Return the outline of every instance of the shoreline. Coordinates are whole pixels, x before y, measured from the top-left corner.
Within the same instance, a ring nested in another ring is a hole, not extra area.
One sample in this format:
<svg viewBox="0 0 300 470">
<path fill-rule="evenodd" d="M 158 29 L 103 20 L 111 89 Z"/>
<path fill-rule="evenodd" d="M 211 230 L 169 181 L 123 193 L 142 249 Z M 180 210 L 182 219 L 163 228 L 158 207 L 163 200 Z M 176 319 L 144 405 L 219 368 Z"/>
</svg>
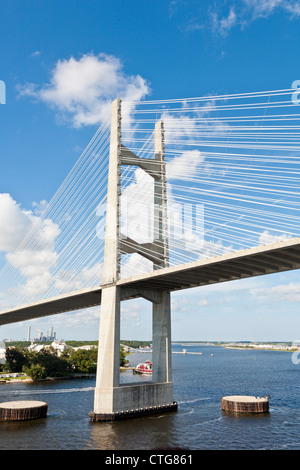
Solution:
<svg viewBox="0 0 300 470">
<path fill-rule="evenodd" d="M 300 352 L 300 350 L 296 348 L 289 348 L 291 349 L 284 348 L 266 347 L 245 346 L 237 346 L 231 345 L 233 346 L 219 345 L 225 349 L 240 350 L 245 350 L 264 351 L 268 351 L 291 352 L 289 353 L 298 352 L 296 351 Z"/>
<path fill-rule="evenodd" d="M 76 375 L 71 375 L 60 377 L 47 377 L 43 379 L 34 380 L 30 378 L 27 376 L 23 378 L 8 378 L 8 380 L 4 379 L 1 379 L 0 382 L 1 383 L 6 385 L 12 383 L 34 383 L 48 381 L 54 381 L 65 380 L 78 379 L 95 378 L 97 374 L 80 374 Z"/>
<path fill-rule="evenodd" d="M 34 380 L 26 376 L 23 378 L 17 377 L 15 378 L 13 377 L 5 379 L 0 379 L 0 384 L 4 384 L 6 385 L 12 383 L 34 383 L 48 381 L 70 380 L 79 379 L 83 379 L 96 378 L 96 373 L 92 373 L 88 374 L 77 374 L 59 377 L 47 377 L 43 379 Z M 121 372 L 128 370 L 132 370 L 136 368 L 132 366 L 125 367 L 127 366 L 121 366 L 120 368 L 120 372 Z"/>
</svg>

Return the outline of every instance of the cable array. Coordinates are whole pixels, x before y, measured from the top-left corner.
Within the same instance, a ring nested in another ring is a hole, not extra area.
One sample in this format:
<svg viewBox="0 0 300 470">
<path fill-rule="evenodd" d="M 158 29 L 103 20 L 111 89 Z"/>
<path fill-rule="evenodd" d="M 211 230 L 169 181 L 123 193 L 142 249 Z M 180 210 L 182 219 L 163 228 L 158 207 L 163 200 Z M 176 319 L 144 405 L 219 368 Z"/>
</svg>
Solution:
<svg viewBox="0 0 300 470">
<path fill-rule="evenodd" d="M 292 100 L 293 90 L 277 90 L 264 92 L 136 102 L 122 102 L 122 144 L 139 157 L 153 160 L 153 165 L 157 165 L 157 176 L 161 171 L 160 163 L 154 160 L 154 129 L 156 121 L 161 120 L 164 126 L 165 166 L 167 181 L 167 225 L 169 265 L 173 266 L 226 253 L 300 236 L 299 214 L 300 144 L 300 109 Z M 0 311 L 96 285 L 101 282 L 104 248 L 106 199 L 110 137 L 110 114 L 101 125 L 60 187 L 40 214 L 32 215 L 32 227 L 13 253 L 7 253 L 7 261 L 0 273 Z M 120 230 L 122 235 L 141 243 L 150 243 L 158 238 L 154 200 L 154 179 L 141 169 L 133 166 L 122 166 L 120 207 L 121 211 Z M 139 254 L 121 251 L 121 278 L 153 270 L 153 263 Z M 144 249 L 155 258 L 157 254 L 150 246 Z"/>
<path fill-rule="evenodd" d="M 0 310 L 37 301 L 67 292 L 98 284 L 101 280 L 101 274 L 104 244 L 99 235 L 103 221 L 99 215 L 106 202 L 106 196 L 109 150 L 110 122 L 109 114 L 80 156 L 78 160 L 53 197 L 38 216 L 32 216 L 33 221 L 31 228 L 15 251 L 7 254 L 7 262 L 0 272 Z"/>
<path fill-rule="evenodd" d="M 138 155 L 140 148 L 153 133 L 153 127 L 159 118 L 163 121 L 165 129 L 165 156 L 168 187 L 168 217 L 169 253 L 171 266 L 271 243 L 300 235 L 299 215 L 300 139 L 300 110 L 292 99 L 294 89 L 263 92 L 141 102 L 136 104 L 131 116 L 133 121 L 122 129 L 127 134 L 123 140 L 125 145 Z M 140 201 L 151 201 L 152 187 L 148 175 L 144 175 L 144 181 L 138 171 L 130 176 L 133 180 L 138 172 L 139 180 L 135 184 L 136 198 Z M 127 275 L 149 270 L 149 265 L 141 256 L 131 255 L 136 261 L 129 266 L 133 269 L 125 271 Z M 146 234 L 149 222 L 143 225 Z M 139 220 L 139 231 L 141 232 L 142 220 Z M 144 213 L 149 213 L 149 208 L 144 207 Z"/>
</svg>

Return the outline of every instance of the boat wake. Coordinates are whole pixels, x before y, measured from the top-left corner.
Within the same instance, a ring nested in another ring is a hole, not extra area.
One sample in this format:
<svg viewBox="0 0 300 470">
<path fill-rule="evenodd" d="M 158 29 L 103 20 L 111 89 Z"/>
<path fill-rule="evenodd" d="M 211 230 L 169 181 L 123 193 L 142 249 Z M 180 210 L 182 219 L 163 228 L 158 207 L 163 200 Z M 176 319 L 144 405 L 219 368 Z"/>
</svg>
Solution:
<svg viewBox="0 0 300 470">
<path fill-rule="evenodd" d="M 79 388 L 61 389 L 51 390 L 51 389 L 29 390 L 14 390 L 4 391 L 0 390 L 0 395 L 7 395 L 9 392 L 9 395 L 31 395 L 52 394 L 60 394 L 65 393 L 94 391 L 94 387 L 87 387 L 85 388 Z"/>
<path fill-rule="evenodd" d="M 198 398 L 196 399 L 184 401 L 178 401 L 178 404 L 187 404 L 194 403 L 199 401 L 203 401 L 210 400 L 210 398 Z"/>
</svg>

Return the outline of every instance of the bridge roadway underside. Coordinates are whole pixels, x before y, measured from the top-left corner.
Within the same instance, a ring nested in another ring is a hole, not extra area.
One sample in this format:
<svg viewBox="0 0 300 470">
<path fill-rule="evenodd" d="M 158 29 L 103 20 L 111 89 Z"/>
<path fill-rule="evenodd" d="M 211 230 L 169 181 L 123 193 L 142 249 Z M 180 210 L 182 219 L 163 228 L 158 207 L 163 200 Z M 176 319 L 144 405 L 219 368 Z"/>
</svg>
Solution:
<svg viewBox="0 0 300 470">
<path fill-rule="evenodd" d="M 153 292 L 166 291 L 174 291 L 207 285 L 227 281 L 292 270 L 300 268 L 300 238 L 295 238 L 272 244 L 253 248 L 199 261 L 183 264 L 175 267 L 165 268 L 146 274 L 118 281 L 117 285 L 121 287 L 121 299 L 126 300 L 139 297 L 151 299 Z M 8 310 L 0 313 L 0 325 L 24 321 L 32 319 L 101 305 L 101 292 L 104 287 L 96 286 L 27 305 Z"/>
</svg>

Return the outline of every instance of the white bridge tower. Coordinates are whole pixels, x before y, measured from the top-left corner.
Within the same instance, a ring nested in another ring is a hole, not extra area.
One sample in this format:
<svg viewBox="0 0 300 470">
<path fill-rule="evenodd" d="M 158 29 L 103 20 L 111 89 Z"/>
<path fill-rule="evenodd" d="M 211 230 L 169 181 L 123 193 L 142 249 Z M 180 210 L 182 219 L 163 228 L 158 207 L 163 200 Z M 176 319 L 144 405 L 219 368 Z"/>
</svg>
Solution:
<svg viewBox="0 0 300 470">
<path fill-rule="evenodd" d="M 155 150 L 154 159 L 139 158 L 121 143 L 121 99 L 116 99 L 112 105 L 111 132 L 108 183 L 104 262 L 103 270 L 101 312 L 99 339 L 97 373 L 94 404 L 94 410 L 90 414 L 92 421 L 109 421 L 163 411 L 177 410 L 177 404 L 173 400 L 173 392 L 171 354 L 170 292 L 158 289 L 137 289 L 118 286 L 120 275 L 120 252 L 137 253 L 152 261 L 154 269 L 168 267 L 168 250 L 167 205 L 163 122 L 158 121 L 155 126 Z M 153 303 L 152 334 L 153 353 L 152 358 L 153 370 L 151 382 L 120 384 L 120 304 L 123 298 L 132 297 L 144 297 Z M 120 231 L 121 165 L 136 165 L 153 177 L 154 181 L 154 234 L 152 243 L 138 243 L 130 238 L 123 236 Z"/>
</svg>

